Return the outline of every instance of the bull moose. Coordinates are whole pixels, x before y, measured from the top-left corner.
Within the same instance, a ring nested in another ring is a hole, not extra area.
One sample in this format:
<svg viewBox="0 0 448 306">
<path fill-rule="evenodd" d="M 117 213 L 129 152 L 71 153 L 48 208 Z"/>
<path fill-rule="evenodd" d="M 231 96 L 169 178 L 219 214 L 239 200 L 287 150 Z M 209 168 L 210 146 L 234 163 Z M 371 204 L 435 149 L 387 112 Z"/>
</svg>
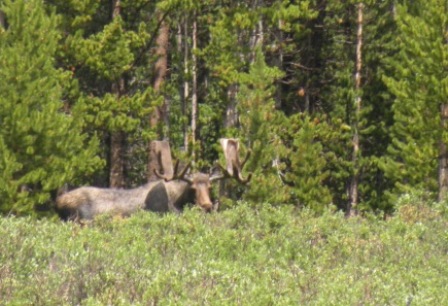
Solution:
<svg viewBox="0 0 448 306">
<path fill-rule="evenodd" d="M 79 221 L 93 219 L 96 215 L 107 213 L 114 215 L 127 216 L 141 209 L 158 212 L 181 212 L 186 204 L 193 203 L 206 212 L 212 211 L 213 206 L 210 196 L 211 182 L 227 178 L 233 178 L 244 185 L 250 181 L 250 174 L 245 180 L 242 176 L 241 171 L 250 155 L 250 150 L 241 164 L 239 158 L 239 142 L 234 139 L 220 139 L 223 148 L 226 161 L 226 168 L 219 165 L 220 173 L 211 175 L 204 173 L 187 174 L 191 164 L 186 165 L 178 174 L 179 161 L 175 163 L 174 172 L 166 162 L 160 162 L 162 173 L 158 169 L 153 170 L 159 179 L 133 189 L 123 189 L 88 187 L 81 187 L 59 196 L 56 200 L 56 210 L 62 219 Z M 163 156 L 163 154 L 171 154 L 169 149 L 159 153 L 159 159 L 171 161 L 171 157 Z"/>
</svg>

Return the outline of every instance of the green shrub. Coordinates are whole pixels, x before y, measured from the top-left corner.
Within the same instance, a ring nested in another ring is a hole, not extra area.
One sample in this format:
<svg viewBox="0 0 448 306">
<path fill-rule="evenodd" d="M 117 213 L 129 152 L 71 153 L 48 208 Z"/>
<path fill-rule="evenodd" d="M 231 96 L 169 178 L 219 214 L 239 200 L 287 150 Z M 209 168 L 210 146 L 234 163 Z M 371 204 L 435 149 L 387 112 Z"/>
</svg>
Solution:
<svg viewBox="0 0 448 306">
<path fill-rule="evenodd" d="M 253 208 L 244 203 L 239 203 L 232 208 L 219 213 L 205 214 L 191 208 L 181 215 L 141 212 L 129 218 L 119 220 L 105 216 L 84 227 L 59 221 L 12 217 L 0 219 L 0 295 L 4 305 L 199 305 L 403 305 L 412 301 L 412 305 L 445 305 L 448 301 L 446 283 L 448 251 L 447 218 L 435 208 L 425 207 L 432 214 L 417 214 L 418 220 L 401 211 L 386 221 L 375 217 L 346 219 L 342 213 L 326 210 L 320 216 L 308 209 L 298 210 L 290 206 L 276 207 L 265 204 Z"/>
</svg>

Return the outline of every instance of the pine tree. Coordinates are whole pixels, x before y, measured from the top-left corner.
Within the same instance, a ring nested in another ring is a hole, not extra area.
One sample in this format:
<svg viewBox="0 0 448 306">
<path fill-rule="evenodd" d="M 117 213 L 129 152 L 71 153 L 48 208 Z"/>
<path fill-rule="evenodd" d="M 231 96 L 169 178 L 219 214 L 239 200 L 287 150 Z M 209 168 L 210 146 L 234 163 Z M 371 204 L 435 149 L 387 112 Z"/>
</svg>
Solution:
<svg viewBox="0 0 448 306">
<path fill-rule="evenodd" d="M 361 211 L 366 209 L 390 211 L 391 206 L 387 199 L 386 193 L 390 188 L 391 184 L 377 163 L 385 154 L 390 143 L 390 127 L 392 123 L 392 114 L 391 107 L 392 101 L 391 94 L 384 83 L 382 76 L 389 73 L 390 66 L 384 61 L 396 54 L 396 40 L 397 34 L 393 19 L 393 1 L 366 3 L 365 10 L 365 17 L 363 55 L 362 95 L 363 105 L 362 115 L 363 127 L 360 144 L 363 150 L 363 158 L 361 164 L 362 173 L 360 178 L 359 193 L 360 197 L 359 202 Z"/>
<path fill-rule="evenodd" d="M 338 1 L 320 1 L 316 4 L 319 8 L 319 14 L 318 21 L 324 32 L 319 34 L 322 42 L 316 45 L 319 50 L 320 56 L 314 56 L 319 59 L 318 66 L 318 81 L 312 85 L 319 88 L 310 88 L 306 90 L 314 95 L 310 97 L 311 109 L 320 108 L 318 111 L 329 115 L 335 125 L 343 127 L 339 129 L 340 134 L 338 138 L 339 142 L 333 144 L 331 150 L 338 158 L 333 160 L 334 164 L 330 165 L 331 173 L 331 179 L 327 182 L 333 195 L 333 201 L 338 207 L 347 211 L 350 209 L 351 195 L 351 184 L 355 176 L 360 174 L 359 164 L 362 162 L 360 148 L 354 153 L 354 140 L 357 133 L 358 137 L 363 125 L 363 115 L 356 106 L 356 101 L 362 100 L 361 91 L 356 89 L 355 75 L 356 67 L 356 49 L 357 15 L 353 1 L 342 2 Z M 316 105 L 314 101 L 319 101 L 320 105 Z"/>
<path fill-rule="evenodd" d="M 326 184 L 330 178 L 331 173 L 329 165 L 333 160 L 334 155 L 328 145 L 337 138 L 337 130 L 327 123 L 324 115 L 320 119 L 317 115 L 313 118 L 307 113 L 292 115 L 288 120 L 287 130 L 282 137 L 288 153 L 285 159 L 286 163 L 284 179 L 285 183 L 289 186 L 289 191 L 291 195 L 291 202 L 298 206 L 311 208 L 315 211 L 320 211 L 333 202 L 332 196 L 330 190 Z"/>
<path fill-rule="evenodd" d="M 282 161 L 286 153 L 286 149 L 283 144 L 280 135 L 280 130 L 285 118 L 283 114 L 275 109 L 275 102 L 273 98 L 275 90 L 275 81 L 283 75 L 276 67 L 270 67 L 266 65 L 264 56 L 260 48 L 256 48 L 255 62 L 251 65 L 248 73 L 241 73 L 238 78 L 240 89 L 237 99 L 241 127 L 239 136 L 252 151 L 252 156 L 247 166 L 248 170 L 254 172 L 251 184 L 244 197 L 257 203 L 265 201 L 272 204 L 287 203 L 290 197 L 288 188 L 281 178 L 284 167 Z"/>
<path fill-rule="evenodd" d="M 392 141 L 388 148 L 387 156 L 382 159 L 381 166 L 387 177 L 394 183 L 394 187 L 389 194 L 391 202 L 400 194 L 415 189 L 437 192 L 438 188 L 437 175 L 440 150 L 440 144 L 447 144 L 446 129 L 441 123 L 441 113 L 448 100 L 448 67 L 447 60 L 448 56 L 447 35 L 448 18 L 446 0 L 432 0 L 428 1 L 414 1 L 396 6 L 396 20 L 398 31 L 396 42 L 399 47 L 399 52 L 389 63 L 394 73 L 384 78 L 389 89 L 396 97 L 392 107 L 394 123 L 391 130 Z"/>
<path fill-rule="evenodd" d="M 55 67 L 55 56 L 60 35 L 57 29 L 57 18 L 54 13 L 46 14 L 42 0 L 21 0 L 17 1 L 5 1 L 1 8 L 5 13 L 9 28 L 0 30 L 0 114 L 2 128 L 0 132 L 0 210 L 5 213 L 22 214 L 32 214 L 50 199 L 50 192 L 60 187 L 63 182 L 68 182 L 94 171 L 101 164 L 96 154 L 97 143 L 93 138 L 88 144 L 86 135 L 81 132 L 82 122 L 62 111 L 64 99 L 71 83 L 70 74 Z"/>
<path fill-rule="evenodd" d="M 149 51 L 153 45 L 152 33 L 157 33 L 158 20 L 150 18 L 154 15 L 155 4 L 143 0 L 133 1 L 101 1 L 78 0 L 69 2 L 49 1 L 48 8 L 55 8 L 63 21 L 61 27 L 64 34 L 58 53 L 58 61 L 61 66 L 72 71 L 80 90 L 75 98 L 77 105 L 73 107 L 69 105 L 73 112 L 79 114 L 85 121 L 85 131 L 98 134 L 102 143 L 101 157 L 108 161 L 106 169 L 98 175 L 96 184 L 103 185 L 127 186 L 138 184 L 146 180 L 147 156 L 148 141 L 156 137 L 149 125 L 149 118 L 152 111 L 163 103 L 163 92 L 155 92 L 150 83 L 154 72 L 148 63 L 156 60 L 154 53 Z"/>
<path fill-rule="evenodd" d="M 383 156 L 389 141 L 388 128 L 391 124 L 390 95 L 381 78 L 388 67 L 383 60 L 395 52 L 394 45 L 388 43 L 390 38 L 396 38 L 392 21 L 392 1 L 384 1 L 380 3 L 372 1 L 363 1 L 362 22 L 358 22 L 360 1 L 317 1 L 312 7 L 320 12 L 318 16 L 307 28 L 304 44 L 303 63 L 299 68 L 307 77 L 302 86 L 297 89 L 296 106 L 315 114 L 325 114 L 329 124 L 338 131 L 337 141 L 330 143 L 331 148 L 324 144 L 327 149 L 338 156 L 328 164 L 331 173 L 326 183 L 332 193 L 334 203 L 343 209 L 350 210 L 350 206 L 355 204 L 359 210 L 387 208 L 384 193 L 389 188 L 388 180 L 378 166 L 378 159 Z"/>
</svg>

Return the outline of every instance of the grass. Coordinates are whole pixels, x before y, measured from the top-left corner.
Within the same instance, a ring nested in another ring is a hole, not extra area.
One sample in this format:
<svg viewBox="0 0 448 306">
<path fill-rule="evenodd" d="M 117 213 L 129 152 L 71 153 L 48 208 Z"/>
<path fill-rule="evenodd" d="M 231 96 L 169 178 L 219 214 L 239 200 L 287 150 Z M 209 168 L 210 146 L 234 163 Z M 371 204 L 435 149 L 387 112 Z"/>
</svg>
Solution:
<svg viewBox="0 0 448 306">
<path fill-rule="evenodd" d="M 386 220 L 371 216 L 346 219 L 342 214 L 328 211 L 318 217 L 312 211 L 264 205 L 254 208 L 242 203 L 232 209 L 207 215 L 191 209 L 180 215 L 169 214 L 164 215 L 142 212 L 127 219 L 117 220 L 104 216 L 91 225 L 84 227 L 55 220 L 39 220 L 27 218 L 0 218 L 0 305 L 296 305 L 448 305 L 448 225 L 447 214 L 440 209 L 411 201 L 404 201 L 395 216 Z"/>
</svg>

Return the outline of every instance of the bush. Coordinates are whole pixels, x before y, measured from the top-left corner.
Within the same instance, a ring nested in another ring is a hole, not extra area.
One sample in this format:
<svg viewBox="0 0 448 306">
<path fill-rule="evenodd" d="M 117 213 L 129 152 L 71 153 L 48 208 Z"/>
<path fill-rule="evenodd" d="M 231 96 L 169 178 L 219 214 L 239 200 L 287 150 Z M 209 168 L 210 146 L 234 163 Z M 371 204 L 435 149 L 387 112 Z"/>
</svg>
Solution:
<svg viewBox="0 0 448 306">
<path fill-rule="evenodd" d="M 443 305 L 448 303 L 446 284 L 448 251 L 447 218 L 432 208 L 431 219 L 425 219 L 425 215 L 419 215 L 420 220 L 409 222 L 408 215 L 399 213 L 386 221 L 375 217 L 346 219 L 343 214 L 327 210 L 320 217 L 309 209 L 299 210 L 289 206 L 273 207 L 267 204 L 252 208 L 244 203 L 240 203 L 232 209 L 207 215 L 191 208 L 181 215 L 142 212 L 121 221 L 104 216 L 85 227 L 57 221 L 10 217 L 0 219 L 0 233 L 2 249 L 0 256 L 0 292 L 3 304 L 66 305 L 195 305 L 199 304 L 214 305 L 349 305 L 353 304 L 374 305 L 402 305 L 412 301 L 416 305 Z"/>
</svg>

